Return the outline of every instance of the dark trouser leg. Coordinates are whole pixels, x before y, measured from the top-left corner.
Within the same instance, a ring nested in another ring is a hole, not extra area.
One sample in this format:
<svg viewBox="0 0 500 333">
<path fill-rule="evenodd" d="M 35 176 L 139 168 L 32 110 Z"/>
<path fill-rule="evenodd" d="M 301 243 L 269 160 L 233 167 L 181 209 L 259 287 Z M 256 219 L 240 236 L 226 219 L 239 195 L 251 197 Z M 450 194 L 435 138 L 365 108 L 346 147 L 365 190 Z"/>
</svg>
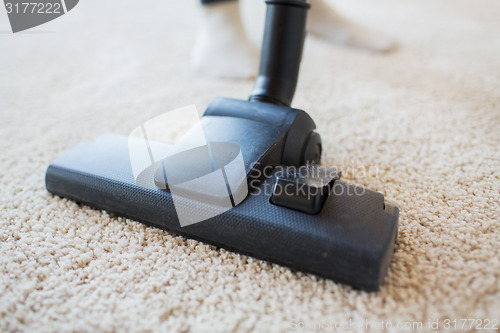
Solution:
<svg viewBox="0 0 500 333">
<path fill-rule="evenodd" d="M 215 3 L 231 1 L 238 1 L 236 0 L 201 0 L 201 4 L 203 5 Z"/>
</svg>

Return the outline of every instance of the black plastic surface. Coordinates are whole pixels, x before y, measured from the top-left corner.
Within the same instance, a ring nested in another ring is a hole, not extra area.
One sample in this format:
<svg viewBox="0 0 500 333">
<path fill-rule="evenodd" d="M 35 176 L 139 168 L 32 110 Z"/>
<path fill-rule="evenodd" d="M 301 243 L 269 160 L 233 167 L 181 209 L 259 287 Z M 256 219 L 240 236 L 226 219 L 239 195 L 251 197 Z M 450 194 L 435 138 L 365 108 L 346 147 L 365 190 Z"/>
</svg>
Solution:
<svg viewBox="0 0 500 333">
<path fill-rule="evenodd" d="M 321 140 L 318 134 L 313 131 L 316 127 L 314 122 L 308 114 L 301 110 L 283 106 L 259 102 L 252 102 L 228 98 L 217 97 L 211 102 L 200 121 L 206 141 L 211 143 L 218 142 L 230 142 L 239 146 L 244 160 L 247 177 L 251 174 L 261 174 L 263 168 L 269 165 L 280 165 L 299 166 L 308 163 L 319 163 L 321 156 Z M 160 167 L 155 174 L 155 182 L 158 187 L 163 189 L 169 187 Z M 181 169 L 186 170 L 183 163 L 179 163 Z M 186 159 L 188 154 L 184 154 L 180 159 Z M 182 141 L 178 144 L 182 147 Z"/>
<path fill-rule="evenodd" d="M 295 92 L 299 71 L 305 34 L 307 11 L 310 6 L 306 1 L 298 0 L 290 0 L 270 1 L 268 0 L 265 25 L 265 31 L 262 44 L 259 73 L 249 100 L 290 106 Z"/>
<path fill-rule="evenodd" d="M 276 179 L 270 201 L 273 204 L 297 210 L 309 214 L 318 214 L 322 209 L 335 181 L 340 179 L 341 173 L 339 170 L 328 168 L 324 166 L 307 164 L 299 168 L 292 168 L 280 167 L 276 168 L 275 175 Z"/>
<path fill-rule="evenodd" d="M 90 142 L 82 143 L 62 155 L 49 166 L 46 175 L 46 185 L 49 192 L 157 227 L 179 234 L 232 250 L 346 283 L 365 290 L 377 290 L 382 282 L 391 259 L 397 232 L 398 208 L 385 203 L 382 194 L 340 180 L 336 182 L 320 214 L 310 215 L 270 204 L 269 200 L 275 180 L 272 176 L 266 179 L 238 206 L 214 218 L 184 227 L 180 226 L 170 193 L 164 190 L 143 188 L 135 185 L 129 161 L 127 136 L 109 135 L 101 136 Z M 193 209 L 208 209 L 202 204 L 186 199 L 182 204 Z"/>
</svg>

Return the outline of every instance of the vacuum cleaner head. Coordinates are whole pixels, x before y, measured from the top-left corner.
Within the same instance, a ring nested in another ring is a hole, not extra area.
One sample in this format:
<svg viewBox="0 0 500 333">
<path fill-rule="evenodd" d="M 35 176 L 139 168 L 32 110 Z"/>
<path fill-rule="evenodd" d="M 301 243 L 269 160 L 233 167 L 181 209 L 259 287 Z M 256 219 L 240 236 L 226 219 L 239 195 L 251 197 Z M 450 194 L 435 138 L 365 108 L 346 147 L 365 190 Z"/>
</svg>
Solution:
<svg viewBox="0 0 500 333">
<path fill-rule="evenodd" d="M 46 187 L 51 193 L 182 235 L 232 250 L 346 283 L 365 290 L 376 290 L 382 281 L 391 258 L 397 232 L 398 208 L 384 202 L 383 194 L 340 180 L 340 171 L 308 163 L 298 152 L 306 152 L 310 142 L 317 144 L 310 133 L 301 136 L 308 139 L 297 140 L 298 133 L 305 133 L 306 114 L 284 106 L 217 98 L 209 107 L 202 121 L 209 146 L 214 142 L 232 142 L 241 146 L 246 174 L 243 179 L 248 190 L 242 197 L 236 189 L 231 195 L 236 198 L 236 205 L 228 207 L 217 200 L 202 198 L 191 193 L 182 195 L 168 187 L 171 172 L 157 180 L 153 175 L 163 174 L 162 163 L 150 163 L 156 170 L 149 173 L 151 186 L 144 183 L 139 184 L 131 168 L 130 137 L 110 134 L 101 136 L 90 142 L 82 143 L 62 155 L 49 166 L 46 176 Z M 179 169 L 186 173 L 201 172 L 190 175 L 191 179 L 203 177 L 206 172 L 200 166 L 205 159 L 186 163 L 186 159 L 179 158 Z M 286 154 L 288 145 L 302 140 L 303 145 L 290 156 Z M 295 160 L 306 165 L 299 167 L 283 166 L 282 159 Z M 180 216 L 179 211 L 190 212 L 194 221 L 186 221 L 186 214 Z M 232 161 L 226 161 L 210 172 L 220 170 Z M 251 129 L 245 141 L 241 128 Z M 200 222 L 199 216 L 214 216 Z M 248 116 L 253 119 L 237 118 L 237 114 Z M 221 130 L 224 125 L 235 125 Z"/>
</svg>

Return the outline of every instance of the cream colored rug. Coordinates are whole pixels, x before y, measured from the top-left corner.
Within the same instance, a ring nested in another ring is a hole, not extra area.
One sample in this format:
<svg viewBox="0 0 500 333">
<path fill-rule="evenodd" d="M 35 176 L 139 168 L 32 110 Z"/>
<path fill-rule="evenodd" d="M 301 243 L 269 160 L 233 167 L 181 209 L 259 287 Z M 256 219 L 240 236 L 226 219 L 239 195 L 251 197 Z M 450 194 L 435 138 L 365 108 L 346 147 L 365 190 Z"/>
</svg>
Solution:
<svg viewBox="0 0 500 333">
<path fill-rule="evenodd" d="M 374 331 L 403 331 L 398 325 L 429 331 L 438 323 L 440 331 L 462 330 L 462 319 L 484 320 L 498 320 L 500 312 L 500 150 L 500 4 L 497 0 L 343 1 L 337 5 L 345 13 L 400 40 L 401 47 L 396 53 L 381 56 L 332 45 L 316 39 L 308 39 L 294 106 L 308 111 L 315 118 L 324 141 L 324 164 L 343 168 L 345 179 L 384 193 L 387 201 L 400 206 L 399 239 L 389 273 L 380 292 L 364 293 L 338 283 L 209 246 L 47 194 L 44 185 L 45 169 L 54 158 L 77 143 L 107 132 L 127 134 L 138 124 L 163 112 L 194 103 L 202 110 L 215 95 L 246 99 L 253 81 L 228 81 L 200 78 L 190 71 L 188 54 L 196 33 L 197 3 L 193 1 L 82 1 L 68 15 L 24 33 L 12 35 L 5 12 L 0 8 L 0 168 L 0 331 L 143 331 L 194 332 L 343 331 L 335 323 L 351 324 L 353 329 L 362 332 L 367 321 Z"/>
</svg>

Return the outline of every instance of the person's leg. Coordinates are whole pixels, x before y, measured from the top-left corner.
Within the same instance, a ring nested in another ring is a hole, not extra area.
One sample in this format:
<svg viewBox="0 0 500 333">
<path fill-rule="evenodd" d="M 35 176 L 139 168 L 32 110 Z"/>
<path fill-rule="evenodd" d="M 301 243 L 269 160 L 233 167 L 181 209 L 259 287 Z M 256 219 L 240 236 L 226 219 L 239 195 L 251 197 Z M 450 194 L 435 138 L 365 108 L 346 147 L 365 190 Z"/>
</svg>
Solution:
<svg viewBox="0 0 500 333">
<path fill-rule="evenodd" d="M 200 1 L 202 5 L 218 3 L 222 2 L 233 1 L 237 1 L 235 0 L 200 0 Z"/>
<path fill-rule="evenodd" d="M 255 76 L 258 68 L 257 59 L 257 53 L 249 42 L 246 35 L 241 21 L 238 2 L 233 0 L 201 0 L 202 6 L 202 12 L 200 25 L 197 39 L 194 46 L 192 54 L 192 63 L 195 70 L 203 75 L 215 77 L 232 78 L 247 78 Z"/>
<path fill-rule="evenodd" d="M 369 30 L 341 16 L 323 0 L 311 0 L 311 7 L 307 21 L 307 32 L 322 37 L 336 43 L 342 44 L 377 52 L 387 52 L 395 48 L 395 42 L 383 35 Z"/>
</svg>

